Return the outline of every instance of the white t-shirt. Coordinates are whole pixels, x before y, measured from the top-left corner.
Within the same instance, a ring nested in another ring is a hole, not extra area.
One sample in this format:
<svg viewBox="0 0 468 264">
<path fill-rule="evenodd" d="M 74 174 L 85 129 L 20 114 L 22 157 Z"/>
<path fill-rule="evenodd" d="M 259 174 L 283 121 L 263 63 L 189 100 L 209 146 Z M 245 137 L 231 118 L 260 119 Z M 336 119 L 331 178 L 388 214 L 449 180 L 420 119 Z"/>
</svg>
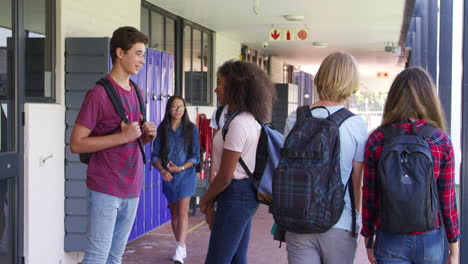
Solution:
<svg viewBox="0 0 468 264">
<path fill-rule="evenodd" d="M 349 118 L 342 123 L 339 129 L 340 135 L 340 162 L 341 176 L 343 184 L 347 183 L 351 173 L 353 164 L 353 161 L 362 162 L 364 161 L 364 156 L 365 146 L 368 136 L 367 127 L 363 118 L 357 115 Z M 344 199 L 345 199 L 345 207 L 342 216 L 334 227 L 346 230 L 351 231 L 352 216 L 350 195 L 349 194 L 349 189 L 347 189 Z M 296 123 L 297 115 L 296 110 L 288 116 L 284 131 L 285 139 Z M 312 115 L 317 118 L 324 118 L 328 117 L 328 112 L 322 108 L 318 108 L 311 111 Z M 340 105 L 338 106 L 334 106 L 326 107 L 331 115 L 345 106 Z M 357 229 L 359 232 L 359 221 L 357 221 Z M 359 219 L 359 215 L 357 215 L 357 219 Z"/>
<path fill-rule="evenodd" d="M 244 112 L 237 115 L 231 122 L 224 142 L 223 140 L 222 133 L 217 133 L 213 139 L 212 154 L 214 157 L 212 166 L 213 165 L 215 176 L 219 171 L 221 164 L 223 149 L 225 149 L 241 153 L 241 156 L 249 169 L 253 172 L 255 168 L 256 154 L 261 128 L 253 116 L 250 113 Z M 242 167 L 239 162 L 238 162 L 234 172 L 233 179 L 240 179 L 249 178 Z"/>
<path fill-rule="evenodd" d="M 224 106 L 223 110 L 219 119 L 219 127 L 218 124 L 216 121 L 216 113 L 218 108 L 214 111 L 210 122 L 210 127 L 216 130 L 218 130 L 222 128 L 224 126 L 225 118 L 226 115 L 228 110 L 228 105 Z"/>
</svg>

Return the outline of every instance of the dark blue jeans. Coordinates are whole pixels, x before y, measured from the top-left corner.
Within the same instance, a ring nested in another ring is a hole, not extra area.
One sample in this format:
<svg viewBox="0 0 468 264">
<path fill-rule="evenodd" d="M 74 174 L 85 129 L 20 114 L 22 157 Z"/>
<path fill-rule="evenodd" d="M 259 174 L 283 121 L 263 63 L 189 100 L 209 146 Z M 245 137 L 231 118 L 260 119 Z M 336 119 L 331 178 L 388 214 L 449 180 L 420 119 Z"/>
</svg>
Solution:
<svg viewBox="0 0 468 264">
<path fill-rule="evenodd" d="M 374 255 L 378 264 L 385 264 L 389 263 L 394 264 L 427 264 L 431 263 L 442 264 L 444 257 L 444 233 L 441 227 L 419 234 L 412 235 L 410 234 L 396 234 L 385 232 L 379 229 L 376 231 L 376 240 L 374 248 Z"/>
<path fill-rule="evenodd" d="M 247 263 L 247 254 L 250 237 L 251 225 L 252 217 L 255 213 L 258 207 L 258 203 L 256 199 L 256 193 L 250 179 L 243 179 L 241 180 L 232 180 L 230 184 L 219 196 L 217 202 L 217 209 L 214 221 L 213 229 L 210 236 L 209 247 L 206 259 L 204 264 L 243 264 Z"/>
</svg>

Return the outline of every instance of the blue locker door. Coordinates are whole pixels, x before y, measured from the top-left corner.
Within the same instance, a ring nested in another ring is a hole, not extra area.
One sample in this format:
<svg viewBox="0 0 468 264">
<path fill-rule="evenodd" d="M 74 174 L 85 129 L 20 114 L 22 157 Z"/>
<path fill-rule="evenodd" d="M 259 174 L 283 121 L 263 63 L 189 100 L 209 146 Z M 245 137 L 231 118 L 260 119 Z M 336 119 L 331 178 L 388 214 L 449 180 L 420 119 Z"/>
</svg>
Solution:
<svg viewBox="0 0 468 264">
<path fill-rule="evenodd" d="M 169 54 L 165 52 L 161 52 L 161 93 L 162 97 L 161 110 L 161 119 L 162 119 L 165 113 L 166 105 L 168 99 L 167 94 L 168 96 L 168 81 L 169 65 L 168 60 Z"/>
<path fill-rule="evenodd" d="M 144 187 L 145 193 L 144 197 L 145 201 L 145 215 L 144 228 L 145 232 L 152 230 L 154 225 L 153 222 L 153 203 L 152 198 L 153 192 L 152 187 L 153 183 L 152 178 L 152 167 L 150 159 L 152 149 L 150 144 L 145 145 L 146 160 L 145 179 L 145 183 Z M 154 73 L 154 51 L 150 49 L 147 49 L 146 58 L 146 100 L 144 101 L 149 102 L 149 98 L 151 94 L 153 85 Z M 151 120 L 151 115 L 150 104 L 148 103 L 147 106 L 146 116 L 146 120 Z"/>
<path fill-rule="evenodd" d="M 161 109 L 160 115 L 161 121 L 165 114 L 168 97 L 167 98 L 168 92 L 168 53 L 164 52 L 161 52 L 161 82 L 160 93 L 162 98 L 161 103 L 160 109 Z M 170 219 L 170 214 L 167 207 L 168 203 L 166 198 L 161 191 L 160 200 L 161 225 L 166 222 Z"/>
<path fill-rule="evenodd" d="M 128 241 L 131 241 L 137 238 L 137 225 L 136 221 L 134 221 L 129 237 Z"/>
<path fill-rule="evenodd" d="M 174 95 L 175 91 L 174 76 L 174 54 L 168 53 L 168 95 L 169 97 L 173 95 Z"/>
<path fill-rule="evenodd" d="M 151 119 L 158 127 L 161 120 L 161 115 L 160 104 L 161 100 L 160 96 L 161 78 L 161 52 L 155 50 L 153 54 L 154 62 L 153 77 L 153 81 L 151 91 L 152 95 L 150 99 Z M 152 191 L 153 189 L 153 227 L 157 227 L 161 224 L 160 199 L 162 189 L 161 184 L 161 179 L 158 171 L 155 168 L 152 172 L 153 182 Z"/>
<path fill-rule="evenodd" d="M 146 181 L 145 177 L 146 171 L 146 166 L 144 166 L 143 170 L 143 182 L 136 218 L 137 228 L 136 232 L 138 237 L 145 233 L 145 206 L 146 202 L 145 197 L 147 193 L 146 187 Z M 145 96 L 146 98 L 147 88 L 146 82 L 147 76 L 147 62 L 142 67 L 137 75 L 133 75 L 130 77 L 139 87 Z"/>
</svg>

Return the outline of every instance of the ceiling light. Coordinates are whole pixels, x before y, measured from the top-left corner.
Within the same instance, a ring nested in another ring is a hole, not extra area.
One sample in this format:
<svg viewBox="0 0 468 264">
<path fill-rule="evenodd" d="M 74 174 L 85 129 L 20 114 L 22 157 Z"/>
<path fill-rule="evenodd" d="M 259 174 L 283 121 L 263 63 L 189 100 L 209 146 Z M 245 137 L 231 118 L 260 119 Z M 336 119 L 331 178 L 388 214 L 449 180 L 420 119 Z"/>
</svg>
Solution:
<svg viewBox="0 0 468 264">
<path fill-rule="evenodd" d="M 314 47 L 320 48 L 324 48 L 328 46 L 328 43 L 323 41 L 315 41 L 312 43 Z"/>
<path fill-rule="evenodd" d="M 295 15 L 289 14 L 291 15 L 285 15 L 283 16 L 286 20 L 291 21 L 303 21 L 305 17 L 303 16 L 305 15 Z"/>
</svg>

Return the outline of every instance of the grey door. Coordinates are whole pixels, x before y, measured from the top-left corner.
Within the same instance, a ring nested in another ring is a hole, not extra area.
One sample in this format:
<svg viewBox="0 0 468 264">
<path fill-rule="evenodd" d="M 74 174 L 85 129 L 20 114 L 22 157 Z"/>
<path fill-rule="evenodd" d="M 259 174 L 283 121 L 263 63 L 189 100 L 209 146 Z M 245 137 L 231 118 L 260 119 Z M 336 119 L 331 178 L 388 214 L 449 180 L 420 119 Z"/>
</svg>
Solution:
<svg viewBox="0 0 468 264">
<path fill-rule="evenodd" d="M 19 101 L 21 97 L 18 92 L 18 76 L 15 65 L 18 65 L 17 47 L 17 42 L 15 42 L 13 36 L 15 32 L 13 31 L 12 6 L 13 1 L 0 1 L 0 36 L 0 263 L 11 264 L 16 263 L 18 259 L 17 246 L 19 236 L 18 227 L 22 228 L 19 224 L 18 218 L 15 212 L 19 211 L 18 202 L 18 188 L 21 171 L 19 135 L 20 130 L 19 121 Z"/>
</svg>

